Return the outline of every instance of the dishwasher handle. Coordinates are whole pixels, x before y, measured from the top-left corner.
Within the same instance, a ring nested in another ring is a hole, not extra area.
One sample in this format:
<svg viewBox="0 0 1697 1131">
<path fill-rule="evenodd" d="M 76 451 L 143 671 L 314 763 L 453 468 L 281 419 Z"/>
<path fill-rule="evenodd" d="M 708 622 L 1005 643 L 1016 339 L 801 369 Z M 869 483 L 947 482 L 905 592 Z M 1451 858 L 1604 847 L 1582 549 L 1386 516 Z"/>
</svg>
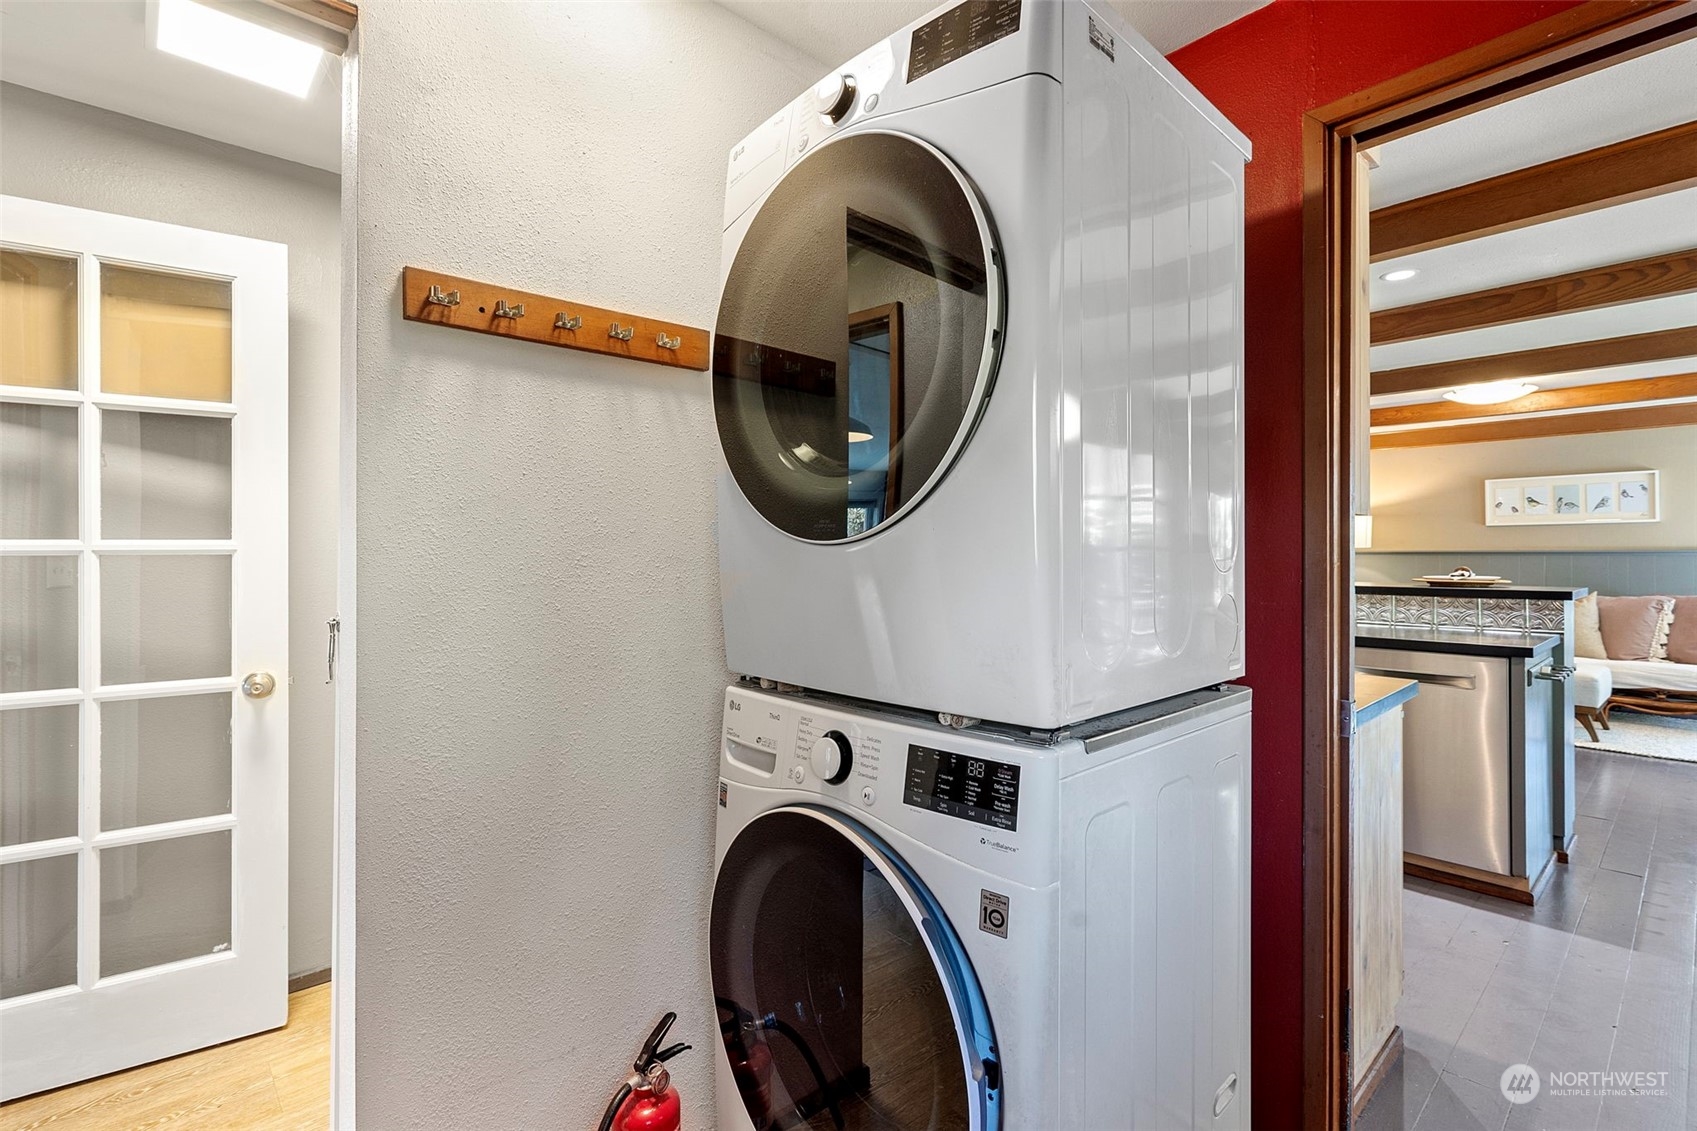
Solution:
<svg viewBox="0 0 1697 1131">
<path fill-rule="evenodd" d="M 1360 667 L 1356 669 L 1364 674 L 1393 678 L 1414 680 L 1423 683 L 1472 691 L 1477 689 L 1476 677 L 1378 668 Z"/>
</svg>

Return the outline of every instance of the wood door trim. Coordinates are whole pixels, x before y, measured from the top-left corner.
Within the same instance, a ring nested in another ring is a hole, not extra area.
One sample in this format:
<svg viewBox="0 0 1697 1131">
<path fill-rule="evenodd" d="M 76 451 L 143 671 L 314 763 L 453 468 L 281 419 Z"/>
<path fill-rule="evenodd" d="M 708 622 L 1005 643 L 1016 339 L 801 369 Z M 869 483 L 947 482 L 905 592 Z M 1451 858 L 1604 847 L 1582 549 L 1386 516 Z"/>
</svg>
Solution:
<svg viewBox="0 0 1697 1131">
<path fill-rule="evenodd" d="M 1353 653 L 1353 517 L 1350 511 L 1352 384 L 1357 378 L 1346 345 L 1356 281 L 1341 271 L 1353 196 L 1351 160 L 1357 148 L 1407 134 L 1697 34 L 1697 6 L 1677 0 L 1593 1 L 1313 110 L 1303 117 L 1304 329 L 1303 674 L 1303 1127 L 1337 1131 L 1347 1126 L 1350 1106 L 1348 821 L 1347 794 Z"/>
<path fill-rule="evenodd" d="M 358 5 L 341 0 L 262 0 L 267 4 L 297 14 L 318 23 L 350 33 L 357 24 Z"/>
<path fill-rule="evenodd" d="M 1522 417 L 1530 414 L 1640 404 L 1647 402 L 1697 398 L 1697 373 L 1680 374 L 1543 390 L 1509 402 L 1489 405 L 1473 405 L 1444 401 L 1378 408 L 1371 411 L 1371 427 L 1388 427 L 1470 421 L 1483 417 Z"/>
<path fill-rule="evenodd" d="M 1669 193 L 1697 185 L 1697 122 L 1691 122 L 1372 211 L 1372 261 L 1377 262 Z"/>
<path fill-rule="evenodd" d="M 1678 327 L 1665 330 L 1533 349 L 1373 372 L 1371 382 L 1372 395 L 1419 392 L 1485 381 L 1528 378 L 1638 363 L 1697 356 L 1697 327 Z"/>
<path fill-rule="evenodd" d="M 1422 447 L 1541 437 L 1579 435 L 1697 424 L 1697 402 L 1536 417 L 1441 425 L 1372 434 L 1370 447 L 1374 450 L 1393 448 Z"/>
<path fill-rule="evenodd" d="M 1591 0 L 1581 5 L 1322 106 L 1309 115 L 1365 143 L 1383 143 L 1505 101 L 1554 82 L 1579 76 L 1697 35 L 1697 12 L 1684 0 Z"/>
<path fill-rule="evenodd" d="M 1530 281 L 1376 311 L 1371 316 L 1373 344 L 1386 344 L 1658 298 L 1697 292 L 1697 247 Z"/>
<path fill-rule="evenodd" d="M 852 338 L 855 327 L 880 323 L 885 324 L 890 338 L 889 387 L 890 423 L 885 495 L 885 517 L 892 515 L 900 508 L 900 484 L 901 458 L 898 445 L 905 423 L 903 356 L 903 305 L 899 301 L 852 313 L 848 319 Z"/>
</svg>

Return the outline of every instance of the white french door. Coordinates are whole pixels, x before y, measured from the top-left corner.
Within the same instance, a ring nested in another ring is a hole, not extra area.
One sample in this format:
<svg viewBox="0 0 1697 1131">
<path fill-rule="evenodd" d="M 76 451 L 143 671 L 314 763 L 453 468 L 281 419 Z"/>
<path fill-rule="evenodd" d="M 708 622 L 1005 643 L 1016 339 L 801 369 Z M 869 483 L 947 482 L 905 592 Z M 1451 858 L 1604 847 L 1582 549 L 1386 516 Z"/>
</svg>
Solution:
<svg viewBox="0 0 1697 1131">
<path fill-rule="evenodd" d="M 284 1024 L 287 1012 L 287 283 L 284 245 L 0 196 L 0 1100 L 13 1098 Z"/>
</svg>

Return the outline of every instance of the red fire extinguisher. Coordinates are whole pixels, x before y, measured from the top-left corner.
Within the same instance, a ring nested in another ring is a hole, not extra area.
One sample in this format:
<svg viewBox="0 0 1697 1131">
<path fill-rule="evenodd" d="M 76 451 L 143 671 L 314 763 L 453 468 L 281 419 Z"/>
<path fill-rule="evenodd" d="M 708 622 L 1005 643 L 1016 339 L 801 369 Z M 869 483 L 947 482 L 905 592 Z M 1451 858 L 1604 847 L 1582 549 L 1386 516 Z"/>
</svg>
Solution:
<svg viewBox="0 0 1697 1131">
<path fill-rule="evenodd" d="M 660 1045 L 676 1018 L 675 1011 L 665 1014 L 647 1039 L 633 1064 L 633 1072 L 609 1102 L 600 1124 L 600 1131 L 681 1131 L 681 1106 L 677 1091 L 670 1086 L 669 1074 L 663 1063 L 692 1047 L 680 1042 L 661 1050 Z"/>
</svg>

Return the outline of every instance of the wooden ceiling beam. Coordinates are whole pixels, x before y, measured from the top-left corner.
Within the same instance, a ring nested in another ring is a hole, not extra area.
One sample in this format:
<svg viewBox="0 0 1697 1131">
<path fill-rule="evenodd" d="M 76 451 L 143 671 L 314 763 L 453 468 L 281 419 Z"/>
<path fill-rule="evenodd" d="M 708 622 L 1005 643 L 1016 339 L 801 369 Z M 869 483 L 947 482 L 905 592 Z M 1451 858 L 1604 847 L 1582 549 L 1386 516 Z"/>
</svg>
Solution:
<svg viewBox="0 0 1697 1131">
<path fill-rule="evenodd" d="M 1447 425 L 1371 434 L 1371 449 L 1432 446 L 1552 436 L 1577 435 L 1697 424 L 1697 404 L 1677 404 L 1482 422 L 1474 424 Z"/>
<path fill-rule="evenodd" d="M 1487 381 L 1526 378 L 1697 355 L 1697 327 L 1678 327 L 1672 329 L 1394 369 L 1375 371 L 1371 377 L 1371 394 L 1378 395 L 1418 392 Z"/>
<path fill-rule="evenodd" d="M 1697 398 L 1697 372 L 1675 375 L 1610 382 L 1541 391 L 1502 404 L 1470 405 L 1446 400 L 1437 402 L 1379 408 L 1371 410 L 1371 427 L 1434 424 L 1496 416 L 1520 416 L 1535 413 L 1638 404 L 1646 402 Z"/>
<path fill-rule="evenodd" d="M 1639 301 L 1697 292 L 1697 247 L 1651 257 L 1374 312 L 1371 317 L 1371 338 L 1374 345 L 1410 340 Z"/>
<path fill-rule="evenodd" d="M 1697 122 L 1692 122 L 1375 210 L 1370 219 L 1370 259 L 1375 262 L 1697 186 Z"/>
</svg>

